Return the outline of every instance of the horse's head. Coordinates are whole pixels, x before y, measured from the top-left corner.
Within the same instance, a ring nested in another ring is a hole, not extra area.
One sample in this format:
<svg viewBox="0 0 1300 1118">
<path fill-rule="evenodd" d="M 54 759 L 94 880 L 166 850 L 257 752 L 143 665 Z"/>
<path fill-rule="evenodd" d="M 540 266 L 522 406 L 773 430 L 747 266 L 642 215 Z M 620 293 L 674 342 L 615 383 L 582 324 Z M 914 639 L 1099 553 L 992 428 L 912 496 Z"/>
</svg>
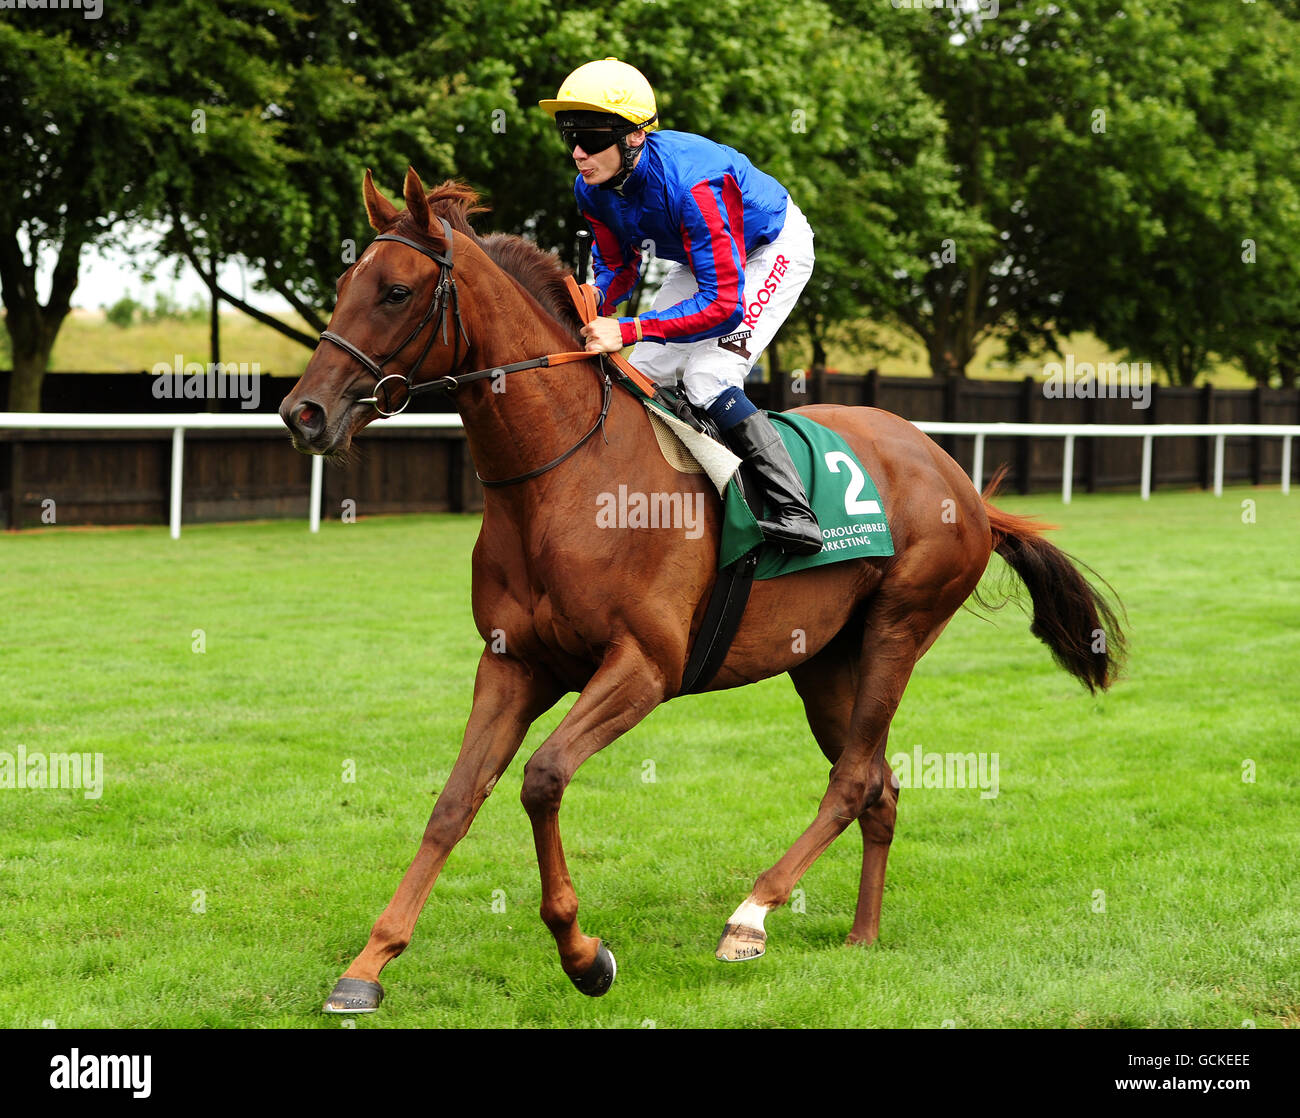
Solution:
<svg viewBox="0 0 1300 1118">
<path fill-rule="evenodd" d="M 452 321 L 451 268 L 445 263 L 452 250 L 444 223 L 433 214 L 424 188 L 414 169 L 408 169 L 404 186 L 406 212 L 400 211 L 377 190 L 368 169 L 364 175 L 363 194 L 370 223 L 379 234 L 398 235 L 418 245 L 420 250 L 399 241 L 381 240 L 371 245 L 337 281 L 337 301 L 328 328 L 299 381 L 282 403 L 279 413 L 292 434 L 295 447 L 302 452 L 330 455 L 345 453 L 354 435 L 383 412 L 368 400 L 378 396 L 385 413 L 400 407 L 405 397 L 405 385 L 449 373 L 457 352 L 464 356 L 465 348 L 451 344 L 457 323 Z"/>
</svg>

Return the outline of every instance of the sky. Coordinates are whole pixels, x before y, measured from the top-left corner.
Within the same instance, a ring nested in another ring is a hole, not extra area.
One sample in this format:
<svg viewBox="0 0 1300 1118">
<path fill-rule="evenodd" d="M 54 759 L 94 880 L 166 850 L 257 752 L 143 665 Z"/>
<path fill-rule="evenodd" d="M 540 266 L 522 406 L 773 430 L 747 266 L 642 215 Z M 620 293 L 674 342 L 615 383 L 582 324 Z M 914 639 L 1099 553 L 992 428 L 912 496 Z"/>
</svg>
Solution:
<svg viewBox="0 0 1300 1118">
<path fill-rule="evenodd" d="M 147 251 L 150 238 L 146 230 L 130 238 L 129 250 L 93 247 L 83 251 L 78 286 L 73 297 L 73 306 L 94 310 L 114 304 L 125 294 L 148 306 L 152 306 L 156 292 L 166 292 L 183 307 L 198 299 L 207 300 L 207 290 L 188 263 L 182 262 L 176 279 L 174 262 L 168 261 L 159 267 L 154 282 L 147 281 L 139 264 L 149 264 L 153 259 Z M 239 262 L 229 261 L 219 271 L 219 280 L 224 289 L 261 309 L 277 313 L 290 311 L 287 304 L 279 295 L 258 293 L 252 289 L 258 271 L 251 268 L 241 269 Z M 38 288 L 42 302 L 48 297 L 50 276 L 54 261 L 52 252 L 43 256 L 38 273 Z"/>
</svg>

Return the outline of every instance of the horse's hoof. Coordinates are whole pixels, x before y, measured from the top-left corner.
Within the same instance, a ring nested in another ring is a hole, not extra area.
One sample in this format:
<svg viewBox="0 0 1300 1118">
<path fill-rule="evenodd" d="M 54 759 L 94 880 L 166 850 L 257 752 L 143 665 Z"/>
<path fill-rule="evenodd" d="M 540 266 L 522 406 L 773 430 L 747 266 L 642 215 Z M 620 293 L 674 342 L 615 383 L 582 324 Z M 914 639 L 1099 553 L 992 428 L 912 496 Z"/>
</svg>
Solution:
<svg viewBox="0 0 1300 1118">
<path fill-rule="evenodd" d="M 591 997 L 600 997 L 609 990 L 615 978 L 617 968 L 614 956 L 604 944 L 599 942 L 596 960 L 584 974 L 578 977 L 571 977 L 571 981 L 580 992 Z"/>
<path fill-rule="evenodd" d="M 384 996 L 383 988 L 379 983 L 356 978 L 343 977 L 339 979 L 323 1007 L 323 1012 L 341 1014 L 371 1013 L 377 1009 Z"/>
<path fill-rule="evenodd" d="M 751 960 L 762 956 L 765 950 L 766 934 L 763 930 L 736 924 L 726 924 L 716 952 L 716 958 L 722 961 L 730 962 Z"/>
</svg>

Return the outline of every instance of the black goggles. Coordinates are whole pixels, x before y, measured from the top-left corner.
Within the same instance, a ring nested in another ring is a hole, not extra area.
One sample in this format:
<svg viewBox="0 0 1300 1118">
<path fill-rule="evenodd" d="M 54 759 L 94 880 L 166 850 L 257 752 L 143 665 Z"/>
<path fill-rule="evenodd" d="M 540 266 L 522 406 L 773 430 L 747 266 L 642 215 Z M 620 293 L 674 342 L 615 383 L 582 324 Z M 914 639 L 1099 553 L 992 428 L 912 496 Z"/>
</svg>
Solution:
<svg viewBox="0 0 1300 1118">
<path fill-rule="evenodd" d="M 617 143 L 628 132 L 614 128 L 589 128 L 560 126 L 560 134 L 567 151 L 571 154 L 575 147 L 580 147 L 588 155 L 593 155 L 603 151 Z"/>
</svg>

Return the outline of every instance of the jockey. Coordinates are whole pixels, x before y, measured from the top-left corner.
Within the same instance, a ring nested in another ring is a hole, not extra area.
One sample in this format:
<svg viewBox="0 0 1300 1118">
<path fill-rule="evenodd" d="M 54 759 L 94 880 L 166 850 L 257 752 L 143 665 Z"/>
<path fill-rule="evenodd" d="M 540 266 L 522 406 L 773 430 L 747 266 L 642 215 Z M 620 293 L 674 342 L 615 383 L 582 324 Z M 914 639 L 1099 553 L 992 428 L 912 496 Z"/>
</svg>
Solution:
<svg viewBox="0 0 1300 1118">
<path fill-rule="evenodd" d="M 819 552 L 823 539 L 800 478 L 775 427 L 744 395 L 744 379 L 790 312 L 813 270 L 813 230 L 780 183 L 757 169 L 738 151 L 694 134 L 659 129 L 653 88 L 636 68 L 612 58 L 583 65 L 565 79 L 556 97 L 539 103 L 554 118 L 578 171 L 574 190 L 580 211 L 592 229 L 599 315 L 582 329 L 589 352 L 614 352 L 636 342 L 628 360 L 660 385 L 675 386 L 680 373 L 688 399 L 711 416 L 734 452 L 755 467 L 775 516 L 760 523 L 765 535 L 793 555 Z M 635 317 L 612 317 L 639 281 L 643 261 L 656 256 L 673 262 L 650 310 Z"/>
</svg>

